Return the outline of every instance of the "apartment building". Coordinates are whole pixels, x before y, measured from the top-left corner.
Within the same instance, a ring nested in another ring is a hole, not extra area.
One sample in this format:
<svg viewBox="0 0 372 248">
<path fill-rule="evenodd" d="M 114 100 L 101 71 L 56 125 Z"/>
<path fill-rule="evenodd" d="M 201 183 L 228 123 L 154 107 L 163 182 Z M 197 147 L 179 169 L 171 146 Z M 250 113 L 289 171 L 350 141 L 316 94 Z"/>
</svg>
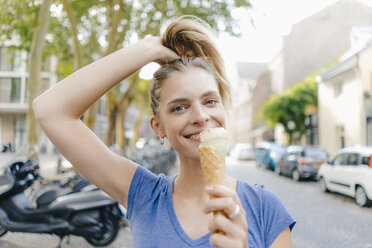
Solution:
<svg viewBox="0 0 372 248">
<path fill-rule="evenodd" d="M 319 125 L 320 129 L 320 144 L 328 151 L 330 155 L 334 155 L 337 150 L 344 147 L 361 145 L 364 146 L 372 146 L 372 26 L 368 27 L 354 27 L 351 34 L 351 50 L 344 55 L 339 63 L 321 74 L 318 78 L 319 83 L 318 92 Z"/>
<path fill-rule="evenodd" d="M 283 40 L 283 48 L 272 61 L 268 62 L 267 71 L 257 77 L 255 87 L 259 87 L 252 90 L 253 96 L 250 102 L 254 110 L 251 111 L 253 123 L 250 127 L 253 129 L 246 131 L 252 133 L 252 144 L 256 144 L 260 140 L 271 138 L 268 134 L 266 124 L 259 120 L 255 120 L 255 116 L 264 101 L 269 98 L 270 94 L 280 94 L 297 82 L 301 81 L 309 75 L 337 60 L 344 53 L 350 48 L 350 30 L 355 26 L 367 26 L 372 24 L 372 9 L 371 2 L 360 0 L 339 0 L 334 3 L 314 14 L 294 24 L 291 31 Z M 319 132 L 319 116 L 316 109 L 309 109 L 306 121 L 306 138 L 295 137 L 298 143 L 307 144 L 319 145 L 320 141 Z M 283 127 L 278 124 L 274 131 L 274 137 L 275 141 L 282 144 L 286 144 L 286 138 Z M 234 119 L 239 123 L 238 118 Z"/>
<path fill-rule="evenodd" d="M 28 56 L 26 52 L 22 51 L 12 51 L 4 46 L 0 46 L 0 143 L 1 147 L 10 143 L 16 150 L 20 148 L 25 144 L 27 139 L 26 132 L 26 114 L 28 106 L 27 105 L 27 82 L 28 78 L 27 63 Z M 52 57 L 45 61 L 41 75 L 41 77 L 46 89 L 57 82 L 57 77 L 54 72 L 54 68 L 56 68 L 56 58 Z"/>
</svg>

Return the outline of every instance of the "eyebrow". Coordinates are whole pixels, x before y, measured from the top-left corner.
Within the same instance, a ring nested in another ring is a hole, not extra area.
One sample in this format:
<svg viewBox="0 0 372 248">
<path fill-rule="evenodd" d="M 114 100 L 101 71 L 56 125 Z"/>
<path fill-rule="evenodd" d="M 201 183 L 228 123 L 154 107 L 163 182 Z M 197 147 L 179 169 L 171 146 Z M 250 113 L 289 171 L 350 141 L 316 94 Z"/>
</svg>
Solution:
<svg viewBox="0 0 372 248">
<path fill-rule="evenodd" d="M 171 105 L 175 103 L 184 102 L 188 100 L 187 98 L 178 98 L 174 99 L 169 102 L 168 102 L 167 106 Z M 218 91 L 212 90 L 208 91 L 206 91 L 201 97 L 201 98 L 205 97 L 209 95 L 218 94 Z"/>
</svg>

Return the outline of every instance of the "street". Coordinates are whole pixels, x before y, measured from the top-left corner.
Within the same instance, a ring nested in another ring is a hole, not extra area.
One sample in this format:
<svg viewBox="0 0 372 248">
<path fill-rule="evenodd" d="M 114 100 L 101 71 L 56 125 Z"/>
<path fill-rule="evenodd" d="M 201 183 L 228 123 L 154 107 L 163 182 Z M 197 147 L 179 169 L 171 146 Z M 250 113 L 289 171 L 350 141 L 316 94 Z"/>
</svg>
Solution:
<svg viewBox="0 0 372 248">
<path fill-rule="evenodd" d="M 290 178 L 281 176 L 277 176 L 274 172 L 263 169 L 257 169 L 254 162 L 242 163 L 233 162 L 228 168 L 228 173 L 239 179 L 247 181 L 250 183 L 259 183 L 278 194 L 286 206 L 297 222 L 292 233 L 293 243 L 293 247 L 298 248 L 348 248 L 352 247 L 359 248 L 363 248 L 372 247 L 372 237 L 371 233 L 372 221 L 372 208 L 361 208 L 350 198 L 339 194 L 329 193 L 323 193 L 318 182 L 308 181 L 295 182 Z"/>
<path fill-rule="evenodd" d="M 262 184 L 279 195 L 291 213 L 297 221 L 297 223 L 292 233 L 293 243 L 293 247 L 298 248 L 322 247 L 333 248 L 347 248 L 352 247 L 363 248 L 372 247 L 372 237 L 371 233 L 372 219 L 372 208 L 362 208 L 355 204 L 353 199 L 338 194 L 328 193 L 323 193 L 318 182 L 310 181 L 295 182 L 290 178 L 275 175 L 272 171 L 257 168 L 254 162 L 239 162 L 229 158 L 227 169 L 228 174 L 253 184 L 256 183 Z M 5 248 L 42 248 L 57 247 L 58 243 L 58 237 L 50 235 L 8 233 L 0 239 L 0 247 Z M 132 242 L 130 232 L 128 227 L 122 229 L 116 241 L 108 247 L 116 248 L 127 248 L 132 247 Z M 92 247 L 83 239 L 78 237 L 72 237 L 68 245 L 65 239 L 61 248 L 88 248 Z"/>
</svg>

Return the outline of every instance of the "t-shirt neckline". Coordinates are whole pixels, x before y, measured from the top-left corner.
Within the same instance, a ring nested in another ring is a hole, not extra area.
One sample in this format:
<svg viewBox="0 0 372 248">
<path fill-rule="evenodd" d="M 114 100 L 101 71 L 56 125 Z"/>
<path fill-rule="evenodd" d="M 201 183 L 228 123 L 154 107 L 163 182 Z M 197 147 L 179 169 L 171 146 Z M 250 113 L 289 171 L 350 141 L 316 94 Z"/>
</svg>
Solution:
<svg viewBox="0 0 372 248">
<path fill-rule="evenodd" d="M 168 193 L 169 197 L 168 198 L 168 211 L 171 221 L 172 224 L 174 228 L 180 237 L 188 244 L 193 247 L 203 244 L 210 241 L 209 240 L 211 235 L 211 233 L 209 232 L 203 236 L 197 239 L 192 239 L 185 231 L 181 225 L 176 215 L 173 203 L 173 192 L 174 182 L 177 175 L 173 175 L 170 179 L 170 186 L 168 189 Z M 237 180 L 237 193 L 239 196 L 239 180 Z"/>
<path fill-rule="evenodd" d="M 173 193 L 174 181 L 177 176 L 178 175 L 174 175 L 169 179 L 171 180 L 169 189 L 168 190 L 169 197 L 168 198 L 168 210 L 170 218 L 174 228 L 180 237 L 188 244 L 193 247 L 208 242 L 211 235 L 211 233 L 209 232 L 203 236 L 197 239 L 192 239 L 185 231 L 181 225 L 176 215 L 173 203 Z"/>
</svg>

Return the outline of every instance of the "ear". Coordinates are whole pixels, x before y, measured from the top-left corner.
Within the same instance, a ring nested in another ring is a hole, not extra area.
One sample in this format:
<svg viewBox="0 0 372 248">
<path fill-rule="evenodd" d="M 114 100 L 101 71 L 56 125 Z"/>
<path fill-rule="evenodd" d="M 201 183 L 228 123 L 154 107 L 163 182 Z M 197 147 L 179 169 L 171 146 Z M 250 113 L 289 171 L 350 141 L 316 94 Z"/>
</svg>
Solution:
<svg viewBox="0 0 372 248">
<path fill-rule="evenodd" d="M 152 128 L 157 135 L 158 137 L 163 138 L 166 136 L 163 129 L 162 125 L 158 119 L 157 117 L 153 116 L 152 116 L 150 120 L 150 124 Z"/>
</svg>

